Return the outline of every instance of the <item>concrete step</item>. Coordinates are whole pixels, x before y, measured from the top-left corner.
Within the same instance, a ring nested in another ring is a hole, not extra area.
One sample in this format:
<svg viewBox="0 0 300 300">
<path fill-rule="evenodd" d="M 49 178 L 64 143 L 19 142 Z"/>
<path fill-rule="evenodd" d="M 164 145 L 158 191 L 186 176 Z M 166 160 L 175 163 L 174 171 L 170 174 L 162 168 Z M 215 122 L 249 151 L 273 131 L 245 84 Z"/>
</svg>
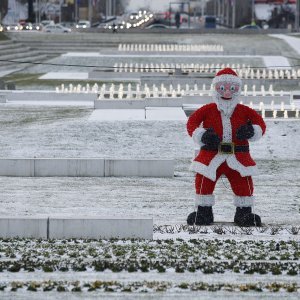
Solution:
<svg viewBox="0 0 300 300">
<path fill-rule="evenodd" d="M 7 62 L 9 61 L 4 62 L 0 61 L 0 71 L 3 71 L 7 69 L 8 68 L 18 68 L 22 69 L 31 65 L 30 62 L 37 62 L 44 61 L 49 59 L 47 55 L 43 54 L 41 55 L 37 55 L 33 57 L 29 56 L 16 59 L 13 60 L 17 62 Z M 19 63 L 16 61 L 28 62 L 28 64 L 26 63 Z"/>
<path fill-rule="evenodd" d="M 15 43 L 13 40 L 1 40 L 0 43 L 0 45 L 5 45 Z"/>
<path fill-rule="evenodd" d="M 39 53 L 39 51 L 31 50 L 29 51 L 24 53 L 20 53 L 5 55 L 1 55 L 0 58 L 0 66 L 1 64 L 1 63 L 5 63 L 8 61 L 22 61 L 24 60 L 29 61 L 33 61 L 42 54 Z M 41 55 L 45 56 L 47 55 L 43 54 Z"/>
<path fill-rule="evenodd" d="M 15 66 L 7 67 L 8 66 L 2 67 L 0 65 L 0 78 L 16 72 L 17 72 L 21 70 L 21 68 L 16 68 Z"/>
<path fill-rule="evenodd" d="M 154 159 L 150 160 L 134 159 L 109 159 L 93 158 L 89 159 L 79 158 L 36 158 L 20 159 L 0 158 L 0 176 L 27 177 L 133 177 L 174 177 L 174 161 L 170 160 Z"/>
<path fill-rule="evenodd" d="M 4 56 L 9 55 L 16 55 L 32 51 L 29 47 L 22 45 L 23 46 L 18 46 L 16 49 L 16 47 L 8 49 L 3 49 L 1 50 L 0 48 L 0 58 L 1 60 Z"/>
<path fill-rule="evenodd" d="M 22 44 L 14 42 L 13 41 L 9 41 L 9 43 L 6 43 L 0 42 L 0 51 L 4 50 L 15 49 L 17 44 L 17 46 L 18 46 Z"/>
<path fill-rule="evenodd" d="M 94 39 L 89 39 L 91 40 L 83 40 L 85 41 L 79 40 L 66 40 L 62 41 L 44 40 L 15 40 L 22 43 L 26 43 L 32 45 L 57 45 L 55 46 L 64 45 L 82 45 L 84 42 L 84 44 L 95 45 L 100 45 L 115 46 L 120 44 L 117 42 L 102 41 L 98 41 Z"/>
<path fill-rule="evenodd" d="M 62 44 L 58 46 L 54 45 L 30 45 L 31 49 L 33 49 L 43 51 L 48 51 L 53 52 L 51 51 L 64 52 L 74 51 L 89 52 L 99 52 L 99 51 L 104 48 L 100 45 L 66 45 Z M 117 47 L 110 47 L 106 49 L 113 49 L 117 50 Z"/>
<path fill-rule="evenodd" d="M 31 49 L 38 51 L 39 51 L 42 53 L 50 53 L 48 54 L 57 53 L 76 52 L 100 52 L 100 48 L 98 47 L 88 47 L 84 46 L 86 47 L 54 47 L 56 48 L 48 47 L 41 47 L 37 48 L 33 47 Z"/>
</svg>

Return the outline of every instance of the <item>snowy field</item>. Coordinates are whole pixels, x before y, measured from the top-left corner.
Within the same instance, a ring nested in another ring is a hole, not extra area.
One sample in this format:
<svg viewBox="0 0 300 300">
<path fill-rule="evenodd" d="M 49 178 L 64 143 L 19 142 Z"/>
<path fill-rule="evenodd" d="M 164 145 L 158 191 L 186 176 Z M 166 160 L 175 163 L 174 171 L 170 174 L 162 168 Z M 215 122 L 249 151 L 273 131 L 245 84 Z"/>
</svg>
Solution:
<svg viewBox="0 0 300 300">
<path fill-rule="evenodd" d="M 61 240 L 0 239 L 0 299 L 146 299 L 279 299 L 300 299 L 300 293 L 300 140 L 300 122 L 296 120 L 266 120 L 267 130 L 265 137 L 258 142 L 251 144 L 251 152 L 260 170 L 260 175 L 254 178 L 256 201 L 254 209 L 262 218 L 263 222 L 270 225 L 267 231 L 261 230 L 243 231 L 227 227 L 224 232 L 216 226 L 186 231 L 182 230 L 187 216 L 194 208 L 194 175 L 187 170 L 194 154 L 194 146 L 185 129 L 186 121 L 102 121 L 90 119 L 94 110 L 88 107 L 23 105 L 0 104 L 0 158 L 93 157 L 106 158 L 175 159 L 175 178 L 74 178 L 54 177 L 50 178 L 0 177 L 0 216 L 105 217 L 152 217 L 155 225 L 154 241 L 114 240 L 105 241 Z M 282 39 L 257 35 L 245 36 L 225 35 L 180 35 L 181 43 L 222 43 L 227 54 L 241 54 L 295 57 L 299 54 Z M 227 179 L 221 178 L 216 188 L 215 220 L 232 222 L 235 210 L 232 193 Z M 54 63 L 103 65 L 124 62 L 124 57 L 81 58 L 60 57 L 50 60 Z M 26 69 L 27 73 L 64 72 L 87 72 L 89 68 L 36 66 Z M 173 63 L 176 58 L 144 58 L 127 61 L 146 63 Z M 242 63 L 254 65 L 263 65 L 263 59 L 245 58 L 239 62 L 229 57 L 224 63 Z M 149 42 L 145 36 L 132 36 L 131 43 Z M 165 42 L 178 42 L 178 35 L 165 36 Z M 180 63 L 196 63 L 193 58 L 181 58 Z M 151 35 L 152 43 L 161 42 L 159 35 Z M 110 37 L 126 43 L 124 35 Z M 206 60 L 202 63 L 218 63 L 218 60 Z M 171 228 L 176 228 L 175 232 L 167 231 Z"/>
<path fill-rule="evenodd" d="M 175 159 L 175 177 L 171 179 L 167 178 L 156 179 L 152 178 L 22 178 L 0 177 L 1 206 L 0 211 L 2 215 L 16 216 L 20 215 L 59 216 L 102 216 L 153 217 L 156 224 L 172 224 L 185 221 L 186 216 L 193 206 L 193 174 L 188 171 L 190 162 L 193 157 L 194 146 L 185 129 L 185 121 L 126 121 L 112 122 L 90 121 L 91 109 L 72 107 L 15 106 L 4 105 L 0 109 L 1 158 L 93 157 L 106 158 Z M 299 212 L 300 208 L 299 188 L 300 176 L 300 159 L 299 155 L 300 143 L 295 137 L 300 133 L 300 121 L 276 120 L 267 120 L 268 129 L 265 137 L 258 142 L 251 145 L 251 150 L 262 173 L 255 180 L 257 201 L 255 209 L 259 212 L 266 223 L 300 224 Z M 225 178 L 219 181 L 216 192 L 217 204 L 215 208 L 216 219 L 220 221 L 233 218 L 234 210 L 232 203 L 232 195 L 228 182 Z"/>
<path fill-rule="evenodd" d="M 10 290 L 15 290 L 14 299 L 38 299 L 42 296 L 52 300 L 57 297 L 57 291 L 65 291 L 65 299 L 95 299 L 100 296 L 104 299 L 179 299 L 185 298 L 222 299 L 268 299 L 271 295 L 278 299 L 297 299 L 299 295 L 299 256 L 299 232 L 293 236 L 292 231 L 280 230 L 273 235 L 268 232 L 254 232 L 250 236 L 243 232 L 220 234 L 211 230 L 207 233 L 167 233 L 154 232 L 154 242 L 135 242 L 109 241 L 105 242 L 63 241 L 43 242 L 32 240 L 0 240 L 0 281 L 1 299 L 11 299 Z M 187 214 L 193 210 L 193 174 L 188 171 L 189 163 L 193 156 L 194 146 L 185 129 L 185 121 L 90 121 L 92 109 L 81 107 L 58 107 L 3 104 L 0 111 L 1 157 L 72 157 L 153 158 L 174 159 L 176 163 L 175 178 L 28 178 L 0 177 L 1 206 L 0 211 L 1 216 L 40 216 L 153 217 L 155 225 L 176 224 L 185 224 Z M 268 129 L 265 138 L 250 147 L 262 174 L 255 178 L 255 193 L 257 197 L 255 211 L 260 214 L 265 223 L 298 228 L 300 224 L 300 206 L 299 189 L 300 175 L 299 140 L 294 138 L 300 134 L 300 121 L 278 120 L 267 120 Z M 217 203 L 214 209 L 216 221 L 233 221 L 234 209 L 232 202 L 232 194 L 227 180 L 222 178 L 217 185 L 216 192 Z M 204 244 L 192 246 L 195 240 Z M 113 255 L 109 254 L 110 249 L 116 249 Z M 131 265 L 128 254 L 134 261 Z M 138 252 L 138 257 L 130 255 Z M 238 257 L 226 256 L 230 253 Z"/>
</svg>

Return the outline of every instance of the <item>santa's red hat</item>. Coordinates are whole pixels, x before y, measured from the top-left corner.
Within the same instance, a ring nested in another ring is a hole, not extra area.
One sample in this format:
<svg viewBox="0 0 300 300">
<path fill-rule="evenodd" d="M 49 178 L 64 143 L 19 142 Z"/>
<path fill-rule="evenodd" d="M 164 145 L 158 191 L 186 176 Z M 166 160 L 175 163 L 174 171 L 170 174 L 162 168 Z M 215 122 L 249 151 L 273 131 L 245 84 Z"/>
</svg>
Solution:
<svg viewBox="0 0 300 300">
<path fill-rule="evenodd" d="M 212 82 L 214 85 L 219 82 L 224 81 L 231 83 L 235 83 L 240 85 L 240 86 L 242 85 L 242 81 L 241 80 L 238 76 L 237 74 L 233 69 L 229 68 L 225 68 L 221 70 L 220 70 L 216 75 Z"/>
</svg>

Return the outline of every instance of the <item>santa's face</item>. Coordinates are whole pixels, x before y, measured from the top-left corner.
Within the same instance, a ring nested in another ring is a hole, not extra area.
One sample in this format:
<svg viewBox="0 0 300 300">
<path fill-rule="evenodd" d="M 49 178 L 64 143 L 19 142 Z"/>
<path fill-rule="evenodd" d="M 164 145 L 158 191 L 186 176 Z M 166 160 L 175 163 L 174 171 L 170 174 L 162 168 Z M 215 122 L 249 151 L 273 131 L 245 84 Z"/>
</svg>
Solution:
<svg viewBox="0 0 300 300">
<path fill-rule="evenodd" d="M 220 81 L 222 82 L 218 82 L 215 87 L 216 92 L 219 94 L 221 99 L 225 101 L 230 101 L 236 95 L 238 95 L 239 91 L 239 85 L 235 83 L 229 83 L 225 81 Z"/>
<path fill-rule="evenodd" d="M 221 81 L 220 81 L 215 84 L 214 98 L 219 110 L 223 111 L 225 115 L 231 115 L 238 102 L 238 100 L 240 93 L 240 84 L 235 82 Z"/>
</svg>

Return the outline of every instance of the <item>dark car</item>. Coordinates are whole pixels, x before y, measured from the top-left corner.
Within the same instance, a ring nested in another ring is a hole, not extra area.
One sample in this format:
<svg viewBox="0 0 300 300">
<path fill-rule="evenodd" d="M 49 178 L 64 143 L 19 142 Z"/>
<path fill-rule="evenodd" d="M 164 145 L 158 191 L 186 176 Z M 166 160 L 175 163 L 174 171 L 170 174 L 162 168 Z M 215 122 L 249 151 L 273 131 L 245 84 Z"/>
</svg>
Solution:
<svg viewBox="0 0 300 300">
<path fill-rule="evenodd" d="M 249 25 L 245 25 L 239 28 L 239 29 L 244 30 L 261 30 L 261 29 L 258 25 L 254 25 L 248 24 Z"/>
<path fill-rule="evenodd" d="M 146 29 L 166 29 L 170 28 L 170 27 L 163 24 L 153 24 L 148 26 L 147 25 Z"/>
</svg>

